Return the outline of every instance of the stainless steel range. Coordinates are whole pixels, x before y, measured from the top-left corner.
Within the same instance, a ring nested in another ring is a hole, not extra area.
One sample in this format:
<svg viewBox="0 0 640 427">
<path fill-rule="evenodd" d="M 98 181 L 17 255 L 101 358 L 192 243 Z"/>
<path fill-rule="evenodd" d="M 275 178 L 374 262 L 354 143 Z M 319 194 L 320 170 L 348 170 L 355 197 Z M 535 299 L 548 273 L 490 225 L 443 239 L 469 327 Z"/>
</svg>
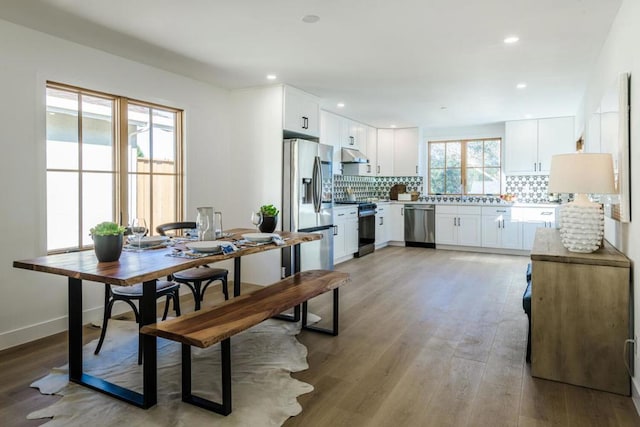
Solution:
<svg viewBox="0 0 640 427">
<path fill-rule="evenodd" d="M 338 201 L 337 204 L 358 204 L 358 251 L 353 255 L 356 257 L 361 257 L 367 254 L 372 253 L 375 249 L 375 216 L 377 204 L 369 202 L 345 201 Z"/>
</svg>

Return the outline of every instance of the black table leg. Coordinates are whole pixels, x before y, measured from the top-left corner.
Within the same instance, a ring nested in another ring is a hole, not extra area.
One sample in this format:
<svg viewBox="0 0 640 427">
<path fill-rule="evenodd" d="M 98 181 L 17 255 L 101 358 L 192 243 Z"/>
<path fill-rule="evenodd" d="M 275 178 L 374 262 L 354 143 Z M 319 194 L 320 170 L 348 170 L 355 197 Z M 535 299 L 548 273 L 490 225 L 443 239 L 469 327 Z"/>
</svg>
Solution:
<svg viewBox="0 0 640 427">
<path fill-rule="evenodd" d="M 157 404 L 157 337 L 145 334 L 143 338 L 143 407 L 148 408 Z M 156 279 L 143 282 L 143 296 L 140 302 L 140 308 L 141 322 L 142 326 L 155 323 L 157 319 L 156 306 Z"/>
<path fill-rule="evenodd" d="M 241 257 L 238 257 L 234 258 L 234 297 L 239 296 L 241 292 Z"/>
<path fill-rule="evenodd" d="M 68 343 L 69 371 L 69 376 L 70 380 L 75 382 L 80 381 L 83 369 L 83 344 L 82 339 L 83 335 L 82 314 L 82 280 L 69 277 L 68 282 L 68 329 L 69 339 Z"/>
<path fill-rule="evenodd" d="M 69 324 L 69 380 L 123 401 L 145 409 L 155 405 L 157 401 L 157 379 L 156 375 L 157 361 L 156 336 L 145 335 L 143 339 L 144 362 L 143 369 L 143 395 L 136 392 L 83 372 L 83 357 L 82 338 L 83 334 L 82 313 L 82 281 L 74 278 L 68 278 Z M 152 280 L 143 283 L 143 297 L 140 302 L 142 325 L 156 322 L 156 281 Z"/>
<path fill-rule="evenodd" d="M 301 249 L 300 244 L 293 245 L 293 256 L 292 275 L 301 271 Z M 294 307 L 294 315 L 286 314 L 280 314 L 272 317 L 279 320 L 283 320 L 293 322 L 297 322 L 301 320 L 301 309 L 299 305 Z"/>
</svg>

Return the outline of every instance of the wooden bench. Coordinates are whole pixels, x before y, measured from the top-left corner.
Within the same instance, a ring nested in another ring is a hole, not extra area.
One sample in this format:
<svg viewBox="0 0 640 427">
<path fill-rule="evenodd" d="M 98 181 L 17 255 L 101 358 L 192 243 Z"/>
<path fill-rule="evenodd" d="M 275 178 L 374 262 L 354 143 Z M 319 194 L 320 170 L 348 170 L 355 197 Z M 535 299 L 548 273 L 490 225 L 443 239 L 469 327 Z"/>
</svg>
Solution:
<svg viewBox="0 0 640 427">
<path fill-rule="evenodd" d="M 262 322 L 287 310 L 299 307 L 302 303 L 302 328 L 334 335 L 338 335 L 339 287 L 349 281 L 349 274 L 335 271 L 323 270 L 312 270 L 297 273 L 271 285 L 234 298 L 217 306 L 211 307 L 173 319 L 144 326 L 140 333 L 164 338 L 182 343 L 182 401 L 225 415 L 231 414 L 231 380 L 230 337 Z M 222 404 L 193 395 L 191 391 L 191 346 L 205 348 L 221 342 L 222 380 Z M 333 322 L 332 329 L 324 329 L 307 325 L 307 300 L 329 291 L 333 291 Z"/>
</svg>

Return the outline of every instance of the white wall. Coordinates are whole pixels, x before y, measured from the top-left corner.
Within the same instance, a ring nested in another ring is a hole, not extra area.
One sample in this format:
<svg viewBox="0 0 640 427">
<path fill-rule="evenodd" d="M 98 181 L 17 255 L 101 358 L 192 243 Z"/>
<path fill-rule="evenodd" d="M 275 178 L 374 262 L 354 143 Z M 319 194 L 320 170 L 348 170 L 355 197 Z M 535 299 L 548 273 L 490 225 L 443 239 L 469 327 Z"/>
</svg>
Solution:
<svg viewBox="0 0 640 427">
<path fill-rule="evenodd" d="M 230 108 L 232 113 L 230 143 L 234 149 L 230 160 L 240 174 L 233 183 L 234 203 L 229 209 L 231 227 L 252 227 L 249 214 L 264 204 L 273 204 L 281 209 L 282 205 L 283 116 L 283 89 L 281 85 L 271 86 L 233 91 L 231 95 L 231 104 Z M 272 283 L 280 279 L 280 268 L 281 262 L 280 251 L 270 251 L 242 259 L 242 281 L 260 284 Z M 281 229 L 281 222 L 277 229 Z"/>
<path fill-rule="evenodd" d="M 640 52 L 637 47 L 640 39 L 640 3 L 636 0 L 624 0 L 596 63 L 593 68 L 581 107 L 576 116 L 576 120 L 583 128 L 589 121 L 589 117 L 597 108 L 605 92 L 614 82 L 621 72 L 631 72 L 631 182 L 632 196 L 631 200 L 632 222 L 628 224 L 608 222 L 606 226 L 614 226 L 614 230 L 608 230 L 608 235 L 613 236 L 612 242 L 636 264 L 640 259 L 640 188 L 640 113 Z M 640 335 L 640 294 L 636 288 L 633 306 L 636 314 L 634 327 L 636 336 Z M 633 283 L 640 283 L 640 269 L 633 268 Z M 637 373 L 633 379 L 635 391 L 640 390 L 640 377 Z M 640 358 L 636 354 L 635 359 L 636 372 L 640 371 Z M 640 408 L 640 400 L 636 394 L 634 398 L 637 408 Z"/>
<path fill-rule="evenodd" d="M 230 182 L 245 171 L 230 163 L 228 92 L 199 82 L 34 31 L 0 20 L 0 86 L 3 99 L 0 105 L 0 142 L 3 154 L 0 166 L 0 178 L 2 182 L 0 228 L 3 243 L 0 247 L 0 290 L 0 350 L 66 329 L 67 297 L 66 280 L 61 277 L 12 268 L 12 261 L 46 255 L 45 190 L 45 81 L 50 80 L 185 109 L 186 159 L 186 218 L 194 218 L 196 206 L 212 206 L 224 212 L 229 211 L 239 195 Z M 103 286 L 89 283 L 85 288 L 86 321 L 101 317 L 103 301 Z"/>
<path fill-rule="evenodd" d="M 499 123 L 495 123 L 483 125 L 448 128 L 427 128 L 423 129 L 423 141 L 449 140 L 483 138 L 493 138 L 498 137 L 504 140 L 505 132 L 505 126 L 503 121 Z"/>
</svg>

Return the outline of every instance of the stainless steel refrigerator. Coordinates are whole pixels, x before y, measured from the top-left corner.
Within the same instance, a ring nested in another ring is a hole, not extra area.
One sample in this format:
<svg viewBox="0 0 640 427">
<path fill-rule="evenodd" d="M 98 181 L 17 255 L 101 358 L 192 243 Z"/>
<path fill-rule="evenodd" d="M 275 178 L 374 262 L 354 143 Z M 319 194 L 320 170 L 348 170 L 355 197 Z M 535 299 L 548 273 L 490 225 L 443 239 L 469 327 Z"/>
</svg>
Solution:
<svg viewBox="0 0 640 427">
<path fill-rule="evenodd" d="M 312 141 L 300 139 L 285 139 L 283 154 L 283 207 L 282 212 L 283 230 L 298 232 L 312 232 L 322 234 L 322 240 L 300 244 L 301 258 L 301 270 L 318 269 L 326 269 L 333 270 L 333 214 L 332 210 L 333 178 L 332 160 L 333 156 L 333 147 Z M 286 275 L 291 274 L 295 256 L 294 251 L 283 251 L 283 265 Z"/>
</svg>

